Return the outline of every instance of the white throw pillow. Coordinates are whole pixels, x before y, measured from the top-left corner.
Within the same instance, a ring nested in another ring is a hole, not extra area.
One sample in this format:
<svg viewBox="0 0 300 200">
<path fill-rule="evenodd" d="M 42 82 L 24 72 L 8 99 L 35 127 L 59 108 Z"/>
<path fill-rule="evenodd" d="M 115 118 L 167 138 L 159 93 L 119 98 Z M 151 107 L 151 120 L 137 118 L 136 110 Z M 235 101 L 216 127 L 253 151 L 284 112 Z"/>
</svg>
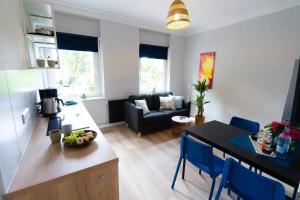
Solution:
<svg viewBox="0 0 300 200">
<path fill-rule="evenodd" d="M 175 96 L 169 95 L 170 97 L 174 97 L 175 104 L 175 108 L 178 109 L 182 109 L 183 107 L 183 96 Z"/>
<path fill-rule="evenodd" d="M 166 109 L 164 110 L 169 109 L 176 110 L 175 106 L 175 102 L 174 97 L 170 96 L 166 97 L 159 97 L 160 99 L 160 109 Z"/>
<path fill-rule="evenodd" d="M 143 100 L 134 100 L 136 105 L 137 106 L 143 109 L 143 113 L 144 115 L 150 112 L 149 110 L 145 99 L 141 99 Z"/>
</svg>

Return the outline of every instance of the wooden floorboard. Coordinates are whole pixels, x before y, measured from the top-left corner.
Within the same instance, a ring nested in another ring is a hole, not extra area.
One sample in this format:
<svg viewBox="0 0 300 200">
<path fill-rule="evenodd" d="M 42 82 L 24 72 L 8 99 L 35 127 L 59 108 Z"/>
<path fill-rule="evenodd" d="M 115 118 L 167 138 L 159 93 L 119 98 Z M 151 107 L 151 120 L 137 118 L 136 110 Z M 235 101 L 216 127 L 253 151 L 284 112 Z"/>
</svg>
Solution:
<svg viewBox="0 0 300 200">
<path fill-rule="evenodd" d="M 120 200 L 191 200 L 208 199 L 211 183 L 212 183 L 210 177 L 206 174 L 199 175 L 198 170 L 193 166 L 187 162 L 186 169 L 186 175 L 185 180 L 181 180 L 181 169 L 176 182 L 174 190 L 171 189 L 171 182 L 174 175 L 179 156 L 179 140 L 173 136 L 170 130 L 166 130 L 137 137 L 137 134 L 129 128 L 123 125 L 100 129 L 113 147 L 113 149 L 119 158 Z M 227 195 L 226 190 L 222 195 L 221 200 L 234 199 Z M 219 185 L 220 177 L 217 179 L 214 196 L 216 193 Z M 216 154 L 221 154 L 220 152 L 216 152 Z"/>
</svg>

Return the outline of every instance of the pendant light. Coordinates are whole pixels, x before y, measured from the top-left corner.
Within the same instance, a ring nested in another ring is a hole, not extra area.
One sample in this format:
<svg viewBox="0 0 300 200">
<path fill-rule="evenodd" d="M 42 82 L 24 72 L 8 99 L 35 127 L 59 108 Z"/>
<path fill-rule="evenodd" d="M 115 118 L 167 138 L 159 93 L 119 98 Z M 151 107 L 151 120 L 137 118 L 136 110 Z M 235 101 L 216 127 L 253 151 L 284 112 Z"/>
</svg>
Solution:
<svg viewBox="0 0 300 200">
<path fill-rule="evenodd" d="M 169 9 L 167 20 L 167 28 L 173 30 L 183 29 L 188 27 L 190 24 L 189 15 L 186 7 L 182 0 L 174 0 Z"/>
</svg>

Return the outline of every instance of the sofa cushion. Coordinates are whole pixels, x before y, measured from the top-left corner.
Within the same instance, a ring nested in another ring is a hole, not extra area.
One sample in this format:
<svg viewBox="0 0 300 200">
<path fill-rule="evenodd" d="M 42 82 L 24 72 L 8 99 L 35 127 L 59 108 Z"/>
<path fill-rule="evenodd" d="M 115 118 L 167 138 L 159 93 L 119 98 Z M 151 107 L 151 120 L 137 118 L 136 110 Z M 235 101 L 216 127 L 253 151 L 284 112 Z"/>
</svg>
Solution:
<svg viewBox="0 0 300 200">
<path fill-rule="evenodd" d="M 164 109 L 167 110 L 176 110 L 175 105 L 175 100 L 173 96 L 169 96 L 165 97 L 160 96 L 159 98 L 160 100 L 160 110 Z"/>
<path fill-rule="evenodd" d="M 164 112 L 154 111 L 149 112 L 151 113 L 145 114 L 143 118 L 145 123 L 153 123 L 162 121 L 170 119 L 169 118 L 169 114 Z"/>
<path fill-rule="evenodd" d="M 143 100 L 134 100 L 136 105 L 137 106 L 143 109 L 143 113 L 144 115 L 150 112 L 149 110 L 145 99 L 141 99 Z"/>
<path fill-rule="evenodd" d="M 176 116 L 187 116 L 187 110 L 185 109 L 178 109 L 176 110 L 161 110 L 160 112 L 167 114 L 169 117 Z"/>
<path fill-rule="evenodd" d="M 183 96 L 177 96 L 169 95 L 173 97 L 174 97 L 175 104 L 175 108 L 178 109 L 182 109 L 183 107 Z"/>
<path fill-rule="evenodd" d="M 160 101 L 159 97 L 166 97 L 173 94 L 171 93 L 173 92 L 166 92 L 162 93 L 157 93 L 153 94 L 153 102 L 152 100 L 153 104 L 153 110 L 157 110 L 157 112 L 160 108 Z"/>
<path fill-rule="evenodd" d="M 135 101 L 133 100 L 140 100 L 145 99 L 148 107 L 150 109 L 148 110 L 153 110 L 153 104 L 152 95 L 132 95 L 128 97 L 128 99 L 130 102 L 135 104 Z"/>
</svg>

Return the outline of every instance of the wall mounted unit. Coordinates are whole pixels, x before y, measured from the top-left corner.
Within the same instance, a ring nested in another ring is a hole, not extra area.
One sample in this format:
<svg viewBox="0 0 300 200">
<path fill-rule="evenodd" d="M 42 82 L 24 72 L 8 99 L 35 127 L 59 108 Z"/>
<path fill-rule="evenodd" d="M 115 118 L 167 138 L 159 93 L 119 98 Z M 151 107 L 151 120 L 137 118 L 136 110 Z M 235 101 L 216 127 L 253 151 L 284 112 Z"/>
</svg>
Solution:
<svg viewBox="0 0 300 200">
<path fill-rule="evenodd" d="M 26 40 L 28 51 L 29 61 L 30 67 L 35 68 L 59 68 L 59 60 L 57 46 L 56 33 L 55 26 L 54 13 L 51 4 L 43 3 L 31 0 L 23 0 L 23 11 L 24 31 L 26 36 Z"/>
</svg>

